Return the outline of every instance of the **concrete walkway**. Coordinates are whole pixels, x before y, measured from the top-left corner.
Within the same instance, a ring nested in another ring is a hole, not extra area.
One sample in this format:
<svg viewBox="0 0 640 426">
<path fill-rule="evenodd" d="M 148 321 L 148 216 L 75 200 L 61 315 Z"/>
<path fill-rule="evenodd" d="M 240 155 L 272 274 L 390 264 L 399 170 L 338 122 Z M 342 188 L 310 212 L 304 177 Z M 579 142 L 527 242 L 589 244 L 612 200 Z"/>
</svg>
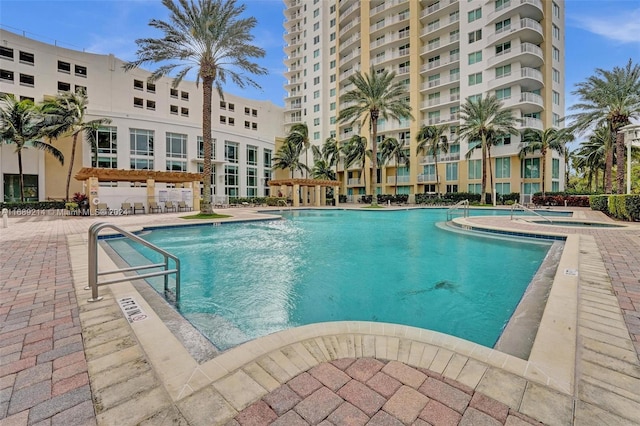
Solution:
<svg viewBox="0 0 640 426">
<path fill-rule="evenodd" d="M 100 289 L 103 302 L 89 304 L 86 289 L 86 231 L 95 218 L 40 217 L 11 218 L 9 228 L 0 230 L 4 254 L 1 261 L 0 350 L 0 425 L 27 424 L 204 424 L 419 424 L 527 424 L 541 421 L 547 424 L 640 424 L 640 367 L 638 351 L 640 232 L 637 228 L 625 230 L 589 229 L 579 239 L 579 261 L 574 363 L 558 373 L 544 365 L 520 359 L 452 337 L 409 327 L 369 323 L 335 323 L 314 325 L 277 333 L 240 346 L 204 362 L 195 361 L 129 282 Z M 128 325 L 116 301 L 127 296 L 135 297 L 150 319 Z M 150 224 L 175 223 L 178 214 L 108 218 L 132 228 Z M 517 227 L 542 226 L 514 221 L 483 223 L 484 218 L 471 218 L 469 223 L 478 227 Z M 237 209 L 233 214 L 240 219 L 255 216 L 251 211 Z M 555 228 L 555 232 L 582 233 L 582 229 Z M 577 210 L 577 215 L 590 216 L 596 212 Z M 555 346 L 541 352 L 555 353 Z"/>
</svg>

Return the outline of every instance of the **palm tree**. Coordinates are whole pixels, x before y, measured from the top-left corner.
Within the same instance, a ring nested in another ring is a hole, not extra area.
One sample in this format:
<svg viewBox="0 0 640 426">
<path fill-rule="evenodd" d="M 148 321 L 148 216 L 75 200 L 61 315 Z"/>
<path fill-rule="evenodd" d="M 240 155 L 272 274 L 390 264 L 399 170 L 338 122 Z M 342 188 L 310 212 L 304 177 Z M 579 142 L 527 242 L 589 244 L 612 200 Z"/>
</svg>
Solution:
<svg viewBox="0 0 640 426">
<path fill-rule="evenodd" d="M 169 22 L 154 19 L 150 21 L 149 25 L 164 32 L 164 37 L 160 39 L 149 38 L 136 40 L 138 47 L 137 53 L 138 59 L 123 66 L 127 71 L 147 63 L 162 63 L 151 75 L 149 80 L 154 81 L 179 69 L 173 80 L 173 87 L 176 88 L 185 76 L 192 70 L 197 70 L 196 83 L 202 81 L 203 97 L 202 123 L 204 152 L 203 179 L 203 200 L 201 208 L 204 214 L 212 213 L 211 202 L 211 186 L 212 136 L 211 125 L 213 84 L 223 99 L 222 84 L 230 80 L 240 88 L 261 86 L 246 74 L 266 74 L 266 69 L 251 61 L 250 58 L 261 58 L 266 54 L 263 49 L 252 44 L 253 38 L 250 32 L 256 25 L 256 17 L 242 17 L 246 9 L 245 5 L 236 5 L 236 0 L 162 0 L 162 4 L 170 11 Z"/>
<path fill-rule="evenodd" d="M 371 160 L 372 166 L 372 179 L 377 180 L 377 125 L 380 117 L 387 121 L 394 118 L 400 122 L 404 119 L 412 118 L 411 109 L 406 99 L 406 86 L 400 82 L 394 82 L 395 72 L 384 70 L 376 72 L 372 66 L 368 74 L 359 72 L 349 77 L 349 81 L 356 87 L 340 96 L 340 102 L 350 104 L 346 108 L 340 111 L 337 121 L 342 123 L 347 122 L 354 123 L 359 120 L 362 128 L 367 121 L 371 132 L 372 150 Z M 372 182 L 372 206 L 377 204 L 376 182 Z"/>
<path fill-rule="evenodd" d="M 513 115 L 511 111 L 503 108 L 501 103 L 495 96 L 491 96 L 475 98 L 467 98 L 465 103 L 461 107 L 461 115 L 462 123 L 458 131 L 459 138 L 466 139 L 472 141 L 479 137 L 482 153 L 482 169 L 481 199 L 484 203 L 486 199 L 486 174 L 487 152 L 489 145 L 497 136 L 511 134 L 516 135 L 520 134 L 514 126 L 518 121 Z"/>
<path fill-rule="evenodd" d="M 0 99 L 0 143 L 12 143 L 16 145 L 16 149 L 18 164 L 20 192 L 20 200 L 24 203 L 24 181 L 22 155 L 22 151 L 31 147 L 40 149 L 52 155 L 64 165 L 64 157 L 61 151 L 49 143 L 40 140 L 43 136 L 43 129 L 46 125 L 46 121 L 44 117 L 41 113 L 40 108 L 30 100 L 26 99 L 21 101 L 11 94 L 5 94 Z"/>
<path fill-rule="evenodd" d="M 367 140 L 365 137 L 355 134 L 344 144 L 343 149 L 345 160 L 345 169 L 347 169 L 358 162 L 361 166 L 361 176 L 363 180 L 363 185 L 366 189 L 366 157 L 372 157 L 371 150 L 367 149 Z"/>
<path fill-rule="evenodd" d="M 606 175 L 606 163 L 606 159 L 612 150 L 611 133 L 606 125 L 602 125 L 592 134 L 587 141 L 582 142 L 576 153 L 576 168 L 582 169 L 586 171 L 590 192 L 592 189 L 593 178 L 595 177 L 595 182 L 596 190 L 598 187 L 598 175 L 600 169 L 604 169 Z M 603 179 L 603 190 L 606 189 L 606 179 Z"/>
<path fill-rule="evenodd" d="M 315 159 L 314 165 L 312 171 L 312 177 L 315 179 L 331 180 L 335 180 L 336 176 L 335 172 L 333 171 L 332 167 L 327 160 L 322 158 Z"/>
<path fill-rule="evenodd" d="M 395 138 L 386 138 L 380 143 L 381 155 L 381 160 L 386 164 L 391 160 L 395 160 L 396 164 L 395 173 L 395 194 L 397 194 L 398 180 L 398 169 L 401 164 L 406 165 L 409 161 L 408 157 L 403 149 L 403 144 Z"/>
<path fill-rule="evenodd" d="M 72 136 L 72 148 L 69 160 L 69 164 L 65 192 L 65 200 L 69 200 L 69 193 L 71 177 L 73 169 L 77 145 L 78 136 L 83 133 L 90 144 L 95 144 L 95 133 L 99 127 L 110 123 L 111 119 L 102 118 L 86 121 L 86 112 L 88 103 L 88 99 L 83 90 L 75 92 L 63 92 L 57 95 L 55 99 L 46 103 L 43 107 L 45 111 L 51 118 L 51 123 L 45 128 L 45 132 L 48 137 L 55 138 L 65 135 Z M 95 156 L 98 151 L 94 149 Z"/>
<path fill-rule="evenodd" d="M 565 131 L 552 128 L 548 128 L 543 131 L 535 129 L 527 128 L 523 134 L 522 141 L 520 147 L 519 155 L 520 159 L 524 159 L 527 154 L 532 154 L 539 150 L 541 157 L 541 174 L 542 182 L 541 189 L 544 197 L 545 192 L 546 155 L 549 150 L 555 151 L 561 155 L 565 154 L 565 144 L 573 139 L 572 135 Z"/>
<path fill-rule="evenodd" d="M 306 123 L 295 123 L 291 128 L 288 135 L 286 137 L 286 142 L 293 144 L 296 148 L 296 150 L 300 152 L 304 151 L 305 155 L 305 164 L 308 169 L 308 151 L 310 146 L 309 133 L 308 127 Z"/>
<path fill-rule="evenodd" d="M 294 172 L 297 170 L 303 171 L 308 170 L 308 167 L 304 164 L 300 162 L 300 154 L 299 147 L 285 140 L 282 146 L 278 150 L 273 158 L 273 169 L 289 169 L 291 172 L 291 178 L 294 179 Z"/>
<path fill-rule="evenodd" d="M 618 193 L 624 193 L 624 135 L 620 128 L 631 123 L 631 119 L 640 117 L 640 65 L 634 64 L 630 58 L 625 67 L 615 67 L 610 71 L 597 68 L 594 75 L 589 77 L 586 81 L 578 83 L 572 94 L 578 96 L 580 101 L 571 107 L 576 113 L 568 117 L 574 121 L 571 127 L 578 134 L 582 134 L 595 127 L 606 125 L 612 134 L 612 138 L 616 143 L 617 162 L 616 160 Z M 605 183 L 605 192 L 610 193 L 612 189 L 612 183 L 610 179 Z"/>
<path fill-rule="evenodd" d="M 449 125 L 437 126 L 427 126 L 423 125 L 416 136 L 416 139 L 418 143 L 417 150 L 417 155 L 423 154 L 430 156 L 434 159 L 438 193 L 440 193 L 440 181 L 438 171 L 438 164 L 437 160 L 440 153 L 448 153 L 448 140 L 445 133 L 449 130 Z"/>
</svg>

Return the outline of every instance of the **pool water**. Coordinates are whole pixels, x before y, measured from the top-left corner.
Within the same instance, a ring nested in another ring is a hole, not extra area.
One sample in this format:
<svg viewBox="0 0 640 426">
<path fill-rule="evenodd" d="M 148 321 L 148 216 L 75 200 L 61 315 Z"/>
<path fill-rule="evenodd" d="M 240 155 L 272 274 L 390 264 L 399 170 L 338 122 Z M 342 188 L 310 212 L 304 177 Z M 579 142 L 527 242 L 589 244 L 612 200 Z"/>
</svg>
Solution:
<svg viewBox="0 0 640 426">
<path fill-rule="evenodd" d="M 282 220 L 276 220 L 153 230 L 142 237 L 181 258 L 182 267 L 180 313 L 222 350 L 252 339 L 289 328 L 317 322 L 347 320 L 375 321 L 410 325 L 454 335 L 490 347 L 494 345 L 550 247 L 550 243 L 463 235 L 437 228 L 436 223 L 446 220 L 444 208 L 398 211 L 306 210 L 285 213 Z M 124 258 L 133 264 L 140 264 L 141 254 L 155 262 L 160 260 L 148 249 L 124 239 L 106 240 Z M 483 210 L 472 214 L 510 214 L 505 212 Z M 161 292 L 160 279 L 151 284 Z"/>
</svg>

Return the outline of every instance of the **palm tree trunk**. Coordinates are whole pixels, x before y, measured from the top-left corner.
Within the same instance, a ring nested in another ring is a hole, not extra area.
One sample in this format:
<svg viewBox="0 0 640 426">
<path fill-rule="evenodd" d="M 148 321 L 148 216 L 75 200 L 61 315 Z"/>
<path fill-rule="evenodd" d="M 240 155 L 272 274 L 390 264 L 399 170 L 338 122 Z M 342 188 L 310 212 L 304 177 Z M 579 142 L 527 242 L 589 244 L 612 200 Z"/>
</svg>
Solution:
<svg viewBox="0 0 640 426">
<path fill-rule="evenodd" d="M 377 129 L 378 111 L 372 111 L 371 114 L 372 138 L 372 176 L 371 180 L 372 192 L 372 199 L 371 206 L 377 206 L 377 194 L 376 190 L 377 180 Z"/>
<path fill-rule="evenodd" d="M 625 158 L 625 152 L 624 133 L 620 131 L 616 131 L 616 155 L 617 153 L 616 162 L 617 174 L 616 178 L 617 182 L 617 194 L 624 194 Z"/>
<path fill-rule="evenodd" d="M 395 174 L 395 189 L 394 194 L 397 195 L 398 181 L 398 165 L 399 161 L 400 160 L 396 159 L 396 163 Z"/>
<path fill-rule="evenodd" d="M 491 157 L 491 153 L 490 151 L 491 147 L 489 144 L 487 147 L 487 160 L 489 168 L 490 182 L 490 186 L 489 191 L 492 195 L 492 202 L 496 194 L 494 194 L 494 188 L 493 175 Z"/>
<path fill-rule="evenodd" d="M 546 149 L 542 149 L 541 152 L 541 177 L 542 181 L 541 186 L 542 196 L 544 197 L 545 196 L 545 192 L 546 162 Z"/>
<path fill-rule="evenodd" d="M 23 168 L 21 150 L 22 149 L 18 149 L 17 152 L 18 157 L 19 175 L 20 196 L 21 202 L 24 202 L 24 183 Z"/>
<path fill-rule="evenodd" d="M 613 149 L 611 148 L 607 150 L 606 156 L 605 167 L 604 189 L 605 193 L 610 194 L 612 191 L 612 178 L 613 156 Z"/>
<path fill-rule="evenodd" d="M 434 159 L 436 175 L 436 180 L 437 194 L 439 197 L 440 193 L 440 183 L 439 176 L 437 159 L 437 155 L 434 155 Z"/>
<path fill-rule="evenodd" d="M 481 204 L 484 204 L 486 201 L 486 160 L 487 154 L 486 137 L 483 133 L 481 142 L 482 144 L 482 169 L 481 192 Z"/>
<path fill-rule="evenodd" d="M 69 201 L 69 197 L 70 183 L 75 156 L 75 154 L 77 146 L 77 141 L 78 133 L 75 133 L 73 137 L 72 148 L 67 178 L 66 183 L 65 201 Z"/>
<path fill-rule="evenodd" d="M 212 170 L 211 166 L 212 158 L 211 116 L 212 112 L 212 103 L 213 77 L 206 75 L 202 79 L 203 85 L 203 109 L 202 120 L 204 152 L 203 167 L 203 200 L 200 209 L 203 214 L 213 214 L 211 200 L 211 178 Z"/>
</svg>

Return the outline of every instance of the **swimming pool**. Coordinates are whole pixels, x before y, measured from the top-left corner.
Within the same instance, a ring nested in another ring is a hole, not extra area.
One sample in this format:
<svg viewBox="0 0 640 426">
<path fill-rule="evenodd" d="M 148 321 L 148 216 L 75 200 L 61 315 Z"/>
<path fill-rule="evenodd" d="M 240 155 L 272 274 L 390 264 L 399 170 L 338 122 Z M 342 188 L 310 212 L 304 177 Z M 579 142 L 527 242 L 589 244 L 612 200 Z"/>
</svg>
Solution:
<svg viewBox="0 0 640 426">
<path fill-rule="evenodd" d="M 306 210 L 283 213 L 284 220 L 276 220 L 153 230 L 142 237 L 180 257 L 182 266 L 182 284 L 179 311 L 221 350 L 273 332 L 310 323 L 340 320 L 362 320 L 404 324 L 447 333 L 488 346 L 494 345 L 550 247 L 550 242 L 519 241 L 463 235 L 440 229 L 435 225 L 447 216 L 442 208 L 400 211 Z M 140 264 L 141 255 L 158 262 L 152 252 L 121 239 L 106 240 L 130 264 Z M 483 210 L 472 214 L 510 214 L 505 212 Z"/>
</svg>

